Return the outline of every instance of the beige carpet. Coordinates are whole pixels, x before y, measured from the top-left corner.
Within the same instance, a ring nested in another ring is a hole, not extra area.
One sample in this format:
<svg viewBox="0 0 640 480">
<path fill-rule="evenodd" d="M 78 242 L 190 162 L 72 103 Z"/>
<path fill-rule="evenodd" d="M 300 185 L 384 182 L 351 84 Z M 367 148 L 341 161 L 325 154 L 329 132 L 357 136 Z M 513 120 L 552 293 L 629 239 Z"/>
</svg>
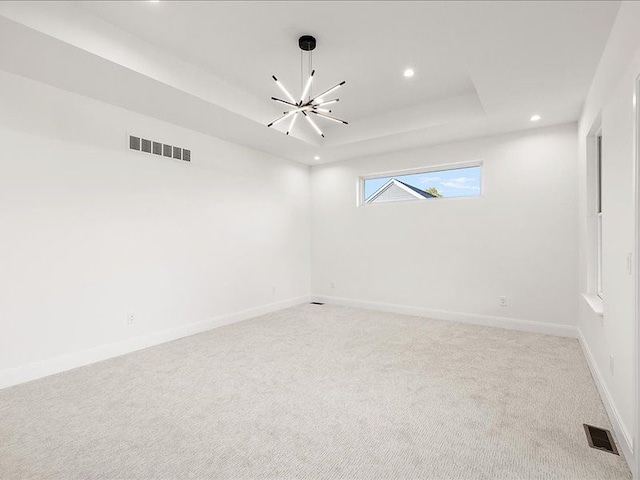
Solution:
<svg viewBox="0 0 640 480">
<path fill-rule="evenodd" d="M 0 479 L 144 479 L 213 478 L 468 479 L 630 479 L 630 472 L 621 457 L 588 448 L 582 423 L 611 428 L 576 340 L 332 306 L 304 305 L 12 388 L 0 390 Z"/>
</svg>

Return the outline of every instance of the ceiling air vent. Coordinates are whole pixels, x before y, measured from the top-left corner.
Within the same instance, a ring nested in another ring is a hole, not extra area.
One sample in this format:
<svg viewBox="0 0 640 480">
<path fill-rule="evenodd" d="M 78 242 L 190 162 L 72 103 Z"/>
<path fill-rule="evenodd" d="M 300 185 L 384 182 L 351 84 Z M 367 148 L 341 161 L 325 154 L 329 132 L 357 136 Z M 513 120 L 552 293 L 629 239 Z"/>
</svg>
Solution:
<svg viewBox="0 0 640 480">
<path fill-rule="evenodd" d="M 324 305 L 324 303 L 318 302 L 310 302 L 311 305 Z"/>
<path fill-rule="evenodd" d="M 129 149 L 150 154 L 172 158 L 189 162 L 191 161 L 191 151 L 186 149 L 143 138 L 129 135 Z"/>
<path fill-rule="evenodd" d="M 619 454 L 610 431 L 589 425 L 584 424 L 584 426 L 589 446 L 595 449 L 601 450 L 618 455 Z"/>
</svg>

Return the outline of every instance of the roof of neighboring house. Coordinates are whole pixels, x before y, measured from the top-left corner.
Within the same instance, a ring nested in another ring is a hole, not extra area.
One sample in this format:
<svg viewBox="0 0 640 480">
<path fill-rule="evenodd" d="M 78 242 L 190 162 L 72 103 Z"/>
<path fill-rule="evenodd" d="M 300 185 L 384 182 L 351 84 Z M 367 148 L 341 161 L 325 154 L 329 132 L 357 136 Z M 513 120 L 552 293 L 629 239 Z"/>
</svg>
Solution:
<svg viewBox="0 0 640 480">
<path fill-rule="evenodd" d="M 405 186 L 409 188 L 420 195 L 426 198 L 435 198 L 436 196 L 432 194 L 414 187 L 396 179 L 398 182 Z"/>
<path fill-rule="evenodd" d="M 403 190 L 411 196 L 415 198 L 433 198 L 437 197 L 434 195 L 407 184 L 394 178 L 392 178 L 387 182 L 383 185 L 367 199 L 366 199 L 365 203 L 373 203 L 385 192 L 394 186 L 399 188 Z"/>
</svg>

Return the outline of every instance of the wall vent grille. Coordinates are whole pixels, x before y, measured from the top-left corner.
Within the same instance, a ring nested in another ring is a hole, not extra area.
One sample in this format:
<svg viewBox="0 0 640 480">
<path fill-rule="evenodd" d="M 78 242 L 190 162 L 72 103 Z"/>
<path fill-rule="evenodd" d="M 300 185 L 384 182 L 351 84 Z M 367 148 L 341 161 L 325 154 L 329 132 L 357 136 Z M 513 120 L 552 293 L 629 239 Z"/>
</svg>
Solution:
<svg viewBox="0 0 640 480">
<path fill-rule="evenodd" d="M 184 161 L 191 162 L 191 151 L 187 149 L 175 146 L 165 144 L 140 137 L 129 135 L 129 149 L 137 151 Z"/>
<path fill-rule="evenodd" d="M 619 454 L 610 431 L 600 428 L 585 424 L 584 427 L 588 442 L 590 447 L 618 455 Z"/>
</svg>

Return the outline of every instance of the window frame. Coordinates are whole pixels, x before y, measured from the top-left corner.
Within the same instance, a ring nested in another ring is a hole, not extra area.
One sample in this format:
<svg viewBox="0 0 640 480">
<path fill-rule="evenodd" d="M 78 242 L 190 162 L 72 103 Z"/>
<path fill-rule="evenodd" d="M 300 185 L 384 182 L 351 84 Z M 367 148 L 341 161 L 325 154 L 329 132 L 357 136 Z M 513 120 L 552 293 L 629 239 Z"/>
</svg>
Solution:
<svg viewBox="0 0 640 480">
<path fill-rule="evenodd" d="M 484 197 L 484 183 L 483 160 L 468 161 L 443 164 L 390 171 L 380 172 L 369 174 L 359 176 L 357 180 L 356 197 L 356 205 L 359 207 L 385 204 L 415 202 L 415 200 L 403 200 L 391 202 L 369 203 L 365 203 L 365 181 L 368 180 L 389 177 L 444 171 L 456 170 L 475 167 L 480 167 L 480 191 L 478 195 L 472 195 L 453 197 L 438 197 L 428 200 L 457 200 Z"/>
<path fill-rule="evenodd" d="M 602 148 L 603 142 L 602 128 L 596 132 L 595 139 L 595 196 L 595 204 L 596 230 L 595 234 L 596 260 L 596 267 L 595 271 L 596 275 L 596 294 L 601 300 L 604 296 L 603 292 L 602 271 L 603 260 L 602 229 L 603 224 L 602 193 L 602 168 L 603 152 Z"/>
</svg>

